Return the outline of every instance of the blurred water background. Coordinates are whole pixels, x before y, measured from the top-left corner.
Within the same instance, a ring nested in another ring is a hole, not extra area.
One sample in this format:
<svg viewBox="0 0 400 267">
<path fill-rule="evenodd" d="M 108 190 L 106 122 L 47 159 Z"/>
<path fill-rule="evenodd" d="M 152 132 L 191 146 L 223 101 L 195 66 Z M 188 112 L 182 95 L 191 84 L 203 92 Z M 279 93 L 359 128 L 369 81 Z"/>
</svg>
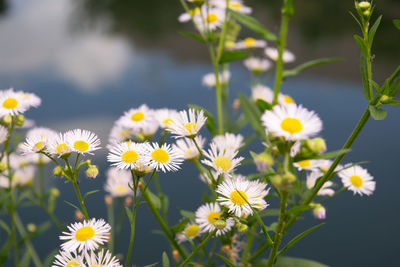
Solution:
<svg viewBox="0 0 400 267">
<path fill-rule="evenodd" d="M 192 27 L 178 23 L 177 16 L 183 11 L 178 1 L 84 0 L 79 1 L 61 0 L 1 0 L 0 5 L 0 87 L 34 92 L 42 98 L 42 107 L 27 112 L 27 117 L 34 119 L 39 126 L 46 126 L 61 131 L 74 128 L 90 129 L 100 136 L 104 148 L 113 122 L 127 110 L 145 103 L 152 108 L 168 108 L 184 109 L 189 104 L 199 104 L 215 113 L 214 92 L 200 85 L 202 76 L 212 70 L 205 47 L 177 33 Z M 326 203 L 327 213 L 326 224 L 293 247 L 288 254 L 320 261 L 331 266 L 351 267 L 358 266 L 400 266 L 398 262 L 400 216 L 398 212 L 400 200 L 398 190 L 400 183 L 397 167 L 399 159 L 399 108 L 388 108 L 388 117 L 383 121 L 370 120 L 344 162 L 369 161 L 367 167 L 376 180 L 377 188 L 373 196 L 354 196 L 349 191 Z M 317 112 L 324 122 L 323 136 L 331 150 L 339 149 L 360 117 L 367 103 L 363 97 L 358 65 L 359 53 L 352 36 L 359 31 L 348 12 L 353 9 L 353 1 L 309 0 L 295 2 L 296 13 L 290 24 L 288 48 L 297 55 L 296 64 L 320 57 L 343 57 L 343 62 L 310 70 L 298 77 L 289 79 L 283 85 L 283 91 L 294 97 L 297 102 Z M 376 1 L 375 14 L 384 13 L 381 28 L 376 35 L 374 75 L 376 81 L 381 82 L 400 62 L 399 44 L 400 34 L 390 21 L 400 17 L 400 1 Z M 164 192 L 170 196 L 169 220 L 172 225 L 179 221 L 179 208 L 195 211 L 201 203 L 201 195 L 207 188 L 198 178 L 197 171 L 186 162 L 177 174 L 162 174 L 160 179 Z M 167 240 L 153 230 L 160 229 L 146 206 L 142 205 L 138 208 L 137 227 L 133 261 L 138 267 L 161 260 L 161 252 L 168 249 Z M 254 16 L 276 33 L 279 26 L 280 1 L 249 0 L 245 2 L 254 8 Z M 241 63 L 232 64 L 231 102 L 239 91 L 250 94 L 249 75 Z M 82 191 L 102 189 L 105 180 L 104 173 L 108 166 L 105 158 L 107 151 L 103 149 L 96 154 L 94 161 L 100 168 L 101 173 L 96 180 L 81 179 Z M 47 234 L 33 241 L 42 259 L 60 244 L 56 229 L 52 228 Z M 61 193 L 60 199 L 76 202 L 72 186 L 53 176 L 48 168 L 47 186 L 57 186 Z M 90 216 L 106 218 L 102 192 L 88 197 L 87 204 Z M 46 214 L 39 209 L 25 208 L 20 211 L 24 222 L 41 223 Z M 74 221 L 74 210 L 60 200 L 56 213 L 66 225 Z M 311 214 L 306 212 L 303 220 L 296 223 L 291 232 L 295 234 L 319 223 Z M 126 252 L 128 241 L 126 233 L 117 246 L 117 251 Z M 237 171 L 244 174 L 255 171 L 253 166 L 242 166 Z M 256 142 L 250 148 L 261 153 L 261 144 Z M 272 85 L 273 80 L 271 76 L 266 83 Z M 123 230 L 130 233 L 126 222 Z"/>
</svg>

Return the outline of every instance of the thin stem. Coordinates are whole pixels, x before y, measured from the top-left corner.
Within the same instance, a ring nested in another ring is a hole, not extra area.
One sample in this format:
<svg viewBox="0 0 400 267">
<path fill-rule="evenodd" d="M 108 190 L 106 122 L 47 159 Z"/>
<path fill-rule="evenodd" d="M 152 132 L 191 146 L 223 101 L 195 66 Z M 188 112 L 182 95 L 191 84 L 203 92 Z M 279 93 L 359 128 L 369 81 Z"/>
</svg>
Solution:
<svg viewBox="0 0 400 267">
<path fill-rule="evenodd" d="M 73 179 L 72 182 L 77 196 L 82 210 L 84 216 L 86 220 L 89 220 L 89 216 L 85 206 L 83 198 L 82 198 L 80 190 L 78 185 L 76 179 Z"/>
<path fill-rule="evenodd" d="M 125 263 L 125 267 L 127 267 L 128 266 L 130 262 L 130 258 L 132 253 L 134 240 L 135 232 L 135 223 L 137 204 L 137 198 L 138 180 L 135 176 L 132 170 L 131 171 L 132 175 L 133 189 L 134 196 L 133 199 L 134 201 L 132 209 L 132 213 L 130 216 L 131 229 L 131 233 L 128 251 L 127 253 L 127 257 Z"/>
<path fill-rule="evenodd" d="M 198 151 L 201 156 L 201 157 L 204 161 L 205 159 L 203 152 L 196 141 L 195 138 L 192 138 L 193 141 Z M 217 182 L 214 177 L 208 165 L 207 168 L 209 174 L 209 178 L 211 178 L 213 183 L 213 185 L 217 186 Z"/>
<path fill-rule="evenodd" d="M 215 75 L 216 99 L 218 118 L 218 132 L 221 136 L 224 132 L 223 127 L 223 120 L 222 101 L 222 91 L 219 74 L 219 70 L 218 66 L 219 64 L 218 59 L 215 54 L 214 50 L 211 44 L 209 43 L 208 42 L 208 46 L 211 59 L 213 65 L 214 75 Z"/>
<path fill-rule="evenodd" d="M 192 160 L 192 161 L 195 165 L 201 174 L 205 179 L 205 182 L 208 186 L 210 190 L 213 195 L 213 196 L 216 200 L 217 195 L 215 191 L 212 186 L 213 185 L 209 183 L 207 179 L 208 174 L 204 172 L 204 168 L 203 167 L 197 159 Z"/>
<path fill-rule="evenodd" d="M 107 212 L 108 222 L 110 223 L 111 227 L 110 238 L 108 244 L 108 248 L 113 254 L 114 250 L 114 241 L 115 234 L 114 236 L 115 231 L 114 228 L 115 224 L 114 215 L 114 201 L 112 201 L 111 205 L 107 205 Z"/>
<path fill-rule="evenodd" d="M 371 63 L 372 59 L 371 54 L 371 50 L 368 46 L 366 58 L 367 68 L 367 75 L 368 81 L 371 81 L 372 79 L 372 65 Z M 368 30 L 369 26 L 369 22 L 366 22 L 364 26 L 363 35 L 365 43 L 368 44 L 369 42 Z M 373 90 L 372 83 L 370 82 L 368 82 L 369 92 L 369 99 L 372 99 L 373 97 Z"/>
<path fill-rule="evenodd" d="M 242 259 L 241 263 L 245 266 L 246 261 L 251 249 L 253 243 L 254 237 L 254 232 L 255 232 L 257 228 L 257 224 L 253 224 L 250 228 L 250 232 L 249 230 L 248 235 L 247 243 L 246 247 L 243 253 Z"/>
<path fill-rule="evenodd" d="M 36 267 L 40 267 L 44 266 L 41 262 L 41 261 L 31 242 L 29 238 L 28 237 L 25 241 L 26 246 L 29 251 L 31 257 Z M 15 223 L 21 236 L 26 236 L 26 232 L 23 224 L 18 214 L 16 212 L 15 214 Z"/>
<path fill-rule="evenodd" d="M 206 239 L 203 240 L 196 248 L 179 266 L 179 267 L 183 267 L 184 266 L 192 259 L 194 255 L 196 255 L 201 248 L 206 245 L 206 244 L 215 234 L 217 230 L 215 230 L 209 234 Z"/>
<path fill-rule="evenodd" d="M 271 250 L 269 258 L 268 257 L 267 267 L 271 267 L 274 265 L 275 259 L 283 234 L 285 222 L 284 221 L 286 215 L 286 211 L 287 201 L 289 196 L 289 192 L 282 192 L 282 197 L 280 205 L 280 214 L 278 224 L 276 229 L 276 233 L 274 237 L 274 243 Z"/>
</svg>

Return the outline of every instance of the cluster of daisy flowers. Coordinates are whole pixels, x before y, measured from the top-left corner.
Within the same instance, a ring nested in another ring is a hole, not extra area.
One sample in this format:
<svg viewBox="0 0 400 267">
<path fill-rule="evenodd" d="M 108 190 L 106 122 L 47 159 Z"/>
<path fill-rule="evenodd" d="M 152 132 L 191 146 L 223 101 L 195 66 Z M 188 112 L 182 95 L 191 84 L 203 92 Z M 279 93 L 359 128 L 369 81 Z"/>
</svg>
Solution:
<svg viewBox="0 0 400 267">
<path fill-rule="evenodd" d="M 100 248 L 100 245 L 104 245 L 109 240 L 110 236 L 111 226 L 102 219 L 97 219 L 93 218 L 87 221 L 73 223 L 67 227 L 68 231 L 62 233 L 59 239 L 65 241 L 62 245 L 58 255 L 56 255 L 52 266 L 55 267 L 75 266 L 84 267 L 100 266 L 115 267 L 122 267 L 119 261 L 110 251 Z"/>
</svg>

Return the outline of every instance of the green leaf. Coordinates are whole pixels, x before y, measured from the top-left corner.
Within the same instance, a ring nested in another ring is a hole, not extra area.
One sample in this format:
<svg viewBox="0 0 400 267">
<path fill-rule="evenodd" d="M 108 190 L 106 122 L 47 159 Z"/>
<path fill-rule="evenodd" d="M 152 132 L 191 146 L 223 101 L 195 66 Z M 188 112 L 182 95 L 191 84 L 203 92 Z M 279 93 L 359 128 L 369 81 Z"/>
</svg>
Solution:
<svg viewBox="0 0 400 267">
<path fill-rule="evenodd" d="M 4 244 L 0 251 L 0 266 L 3 266 L 3 264 L 7 259 L 11 249 L 12 243 L 12 238 L 9 237 L 5 243 Z"/>
<path fill-rule="evenodd" d="M 236 265 L 232 263 L 229 259 L 219 254 L 215 254 L 224 261 L 228 267 L 236 267 Z"/>
<path fill-rule="evenodd" d="M 400 105 L 400 101 L 392 100 L 387 104 L 394 106 Z"/>
<path fill-rule="evenodd" d="M 400 30 L 400 19 L 394 19 L 393 22 L 394 26 L 398 29 Z"/>
<path fill-rule="evenodd" d="M 260 118 L 261 118 L 261 114 L 260 112 L 254 103 L 250 102 L 245 95 L 240 93 L 239 96 L 240 102 L 240 106 L 242 110 L 244 115 L 259 137 L 260 137 L 264 140 L 266 139 L 266 135 L 264 127 L 262 126 Z"/>
<path fill-rule="evenodd" d="M 376 106 L 369 105 L 369 110 L 371 114 L 372 117 L 376 120 L 381 120 L 385 119 L 385 118 L 387 114 L 388 113 L 384 110 L 380 108 L 374 107 Z"/>
<path fill-rule="evenodd" d="M 146 265 L 143 267 L 153 267 L 157 265 L 159 263 L 157 262 L 152 264 Z"/>
<path fill-rule="evenodd" d="M 326 223 L 321 223 L 305 231 L 298 235 L 286 244 L 279 252 L 277 256 L 278 257 L 281 255 L 294 245 L 304 237 L 316 229 L 325 224 Z"/>
<path fill-rule="evenodd" d="M 125 211 L 130 222 L 132 215 L 132 213 L 130 209 L 128 208 L 130 207 L 125 207 Z"/>
<path fill-rule="evenodd" d="M 369 41 L 368 46 L 370 49 L 372 45 L 372 44 L 377 28 L 378 28 L 382 18 L 382 14 L 381 16 L 379 16 L 371 28 L 370 28 L 369 33 L 368 40 L 369 38 L 368 43 Z"/>
<path fill-rule="evenodd" d="M 368 49 L 367 45 L 364 40 L 363 38 L 358 35 L 355 35 L 353 36 L 361 51 L 364 55 L 365 56 L 369 55 L 368 54 L 369 49 Z"/>
<path fill-rule="evenodd" d="M 290 70 L 287 70 L 283 72 L 283 77 L 286 78 L 286 77 L 298 75 L 300 72 L 306 69 L 313 67 L 327 64 L 332 63 L 343 61 L 343 59 L 339 58 L 321 58 L 323 59 L 318 59 L 309 61 L 302 64 Z"/>
<path fill-rule="evenodd" d="M 262 36 L 264 39 L 268 40 L 273 41 L 277 40 L 277 36 L 268 30 L 260 23 L 257 20 L 250 16 L 231 10 L 229 10 L 229 11 L 236 20 L 240 23 L 246 27 Z"/>
<path fill-rule="evenodd" d="M 342 149 L 338 150 L 329 152 L 319 155 L 314 155 L 307 157 L 296 157 L 294 158 L 294 162 L 305 160 L 314 159 L 327 159 L 336 157 L 341 155 L 344 154 L 348 153 L 351 150 L 349 149 Z"/>
<path fill-rule="evenodd" d="M 185 228 L 189 221 L 190 220 L 186 218 L 182 220 L 177 224 L 172 227 L 171 228 L 172 232 L 175 234 L 182 232 Z"/>
<path fill-rule="evenodd" d="M 180 210 L 180 214 L 184 217 L 194 221 L 196 217 L 194 212 L 184 210 Z"/>
<path fill-rule="evenodd" d="M 295 206 L 288 210 L 287 213 L 288 216 L 294 216 L 294 217 L 303 212 L 312 208 L 308 205 L 298 205 L 300 206 Z"/>
<path fill-rule="evenodd" d="M 77 210 L 81 211 L 81 209 L 75 205 L 68 201 L 64 200 L 65 203 L 73 207 Z"/>
<path fill-rule="evenodd" d="M 274 265 L 274 267 L 329 267 L 329 266 L 312 260 L 290 257 L 279 257 L 277 261 Z M 258 261 L 251 266 L 256 267 L 263 267 L 267 266 L 268 259 L 262 259 L 262 260 Z"/>
<path fill-rule="evenodd" d="M 371 99 L 369 88 L 368 76 L 367 72 L 367 62 L 366 58 L 363 53 L 361 53 L 360 58 L 360 72 L 362 80 L 364 91 L 364 95 L 367 100 L 370 101 Z"/>
<path fill-rule="evenodd" d="M 229 62 L 238 60 L 246 57 L 247 56 L 247 52 L 246 51 L 238 50 L 227 50 L 223 52 L 220 58 L 219 63 L 220 64 L 228 63 Z"/>
<path fill-rule="evenodd" d="M 158 210 L 161 208 L 161 202 L 159 198 L 148 189 L 146 191 L 151 201 Z"/>
<path fill-rule="evenodd" d="M 23 255 L 21 260 L 20 258 L 19 265 L 17 266 L 22 267 L 29 267 L 30 261 L 31 258 L 30 253 L 28 249 L 25 249 Z"/>
<path fill-rule="evenodd" d="M 273 106 L 269 103 L 261 99 L 257 99 L 256 102 L 256 103 L 262 113 L 263 112 L 266 110 L 272 110 Z"/>
<path fill-rule="evenodd" d="M 11 231 L 7 224 L 2 220 L 0 220 L 0 227 L 4 229 L 10 236 L 11 232 Z"/>
<path fill-rule="evenodd" d="M 85 200 L 87 196 L 88 196 L 95 193 L 99 192 L 101 190 L 94 190 L 90 191 L 84 194 L 86 195 L 83 196 L 83 200 Z"/>
<path fill-rule="evenodd" d="M 370 81 L 371 83 L 378 93 L 381 93 L 382 91 L 382 89 L 375 81 L 371 80 Z"/>
<path fill-rule="evenodd" d="M 191 108 L 192 108 L 198 111 L 202 110 L 207 118 L 206 123 L 205 121 L 206 126 L 212 135 L 213 136 L 215 136 L 217 133 L 217 129 L 216 125 L 215 120 L 212 114 L 205 109 L 197 105 L 191 104 L 189 104 L 188 107 Z"/>
<path fill-rule="evenodd" d="M 169 267 L 170 265 L 169 259 L 166 252 L 164 251 L 162 255 L 162 266 L 165 267 Z"/>
<path fill-rule="evenodd" d="M 189 37 L 201 43 L 205 43 L 205 40 L 199 35 L 194 33 L 188 32 L 179 32 L 180 34 L 184 36 Z"/>
</svg>

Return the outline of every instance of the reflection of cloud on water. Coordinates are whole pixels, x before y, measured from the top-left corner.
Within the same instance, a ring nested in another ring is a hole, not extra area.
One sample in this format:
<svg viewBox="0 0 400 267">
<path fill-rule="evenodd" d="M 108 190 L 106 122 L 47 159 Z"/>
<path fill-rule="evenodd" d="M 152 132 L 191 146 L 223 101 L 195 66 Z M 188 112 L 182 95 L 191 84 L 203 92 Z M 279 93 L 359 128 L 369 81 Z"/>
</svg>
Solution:
<svg viewBox="0 0 400 267">
<path fill-rule="evenodd" d="M 51 70 L 51 73 L 73 82 L 87 91 L 94 91 L 101 85 L 119 78 L 127 65 L 130 51 L 126 43 L 121 39 L 107 36 L 99 31 L 91 31 L 80 34 L 70 35 L 70 21 L 73 8 L 71 0 L 36 0 L 32 1 L 18 0 L 11 3 L 16 4 L 11 7 L 9 14 L 0 21 L 0 57 L 2 61 L 0 65 L 0 73 L 19 76 L 28 73 Z"/>
</svg>

